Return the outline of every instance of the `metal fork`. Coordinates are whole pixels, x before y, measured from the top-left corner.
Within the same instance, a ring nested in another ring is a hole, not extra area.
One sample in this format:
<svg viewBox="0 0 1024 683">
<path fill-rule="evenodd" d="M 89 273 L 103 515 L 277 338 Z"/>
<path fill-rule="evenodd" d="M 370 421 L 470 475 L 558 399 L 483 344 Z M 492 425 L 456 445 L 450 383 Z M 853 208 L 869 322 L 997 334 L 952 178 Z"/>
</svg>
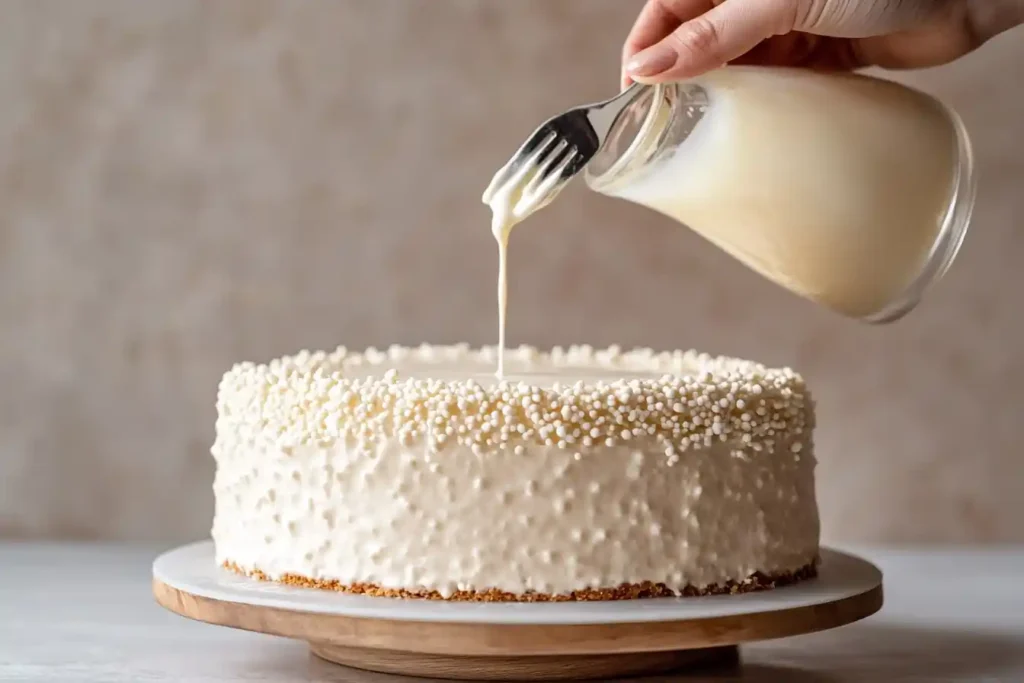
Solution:
<svg viewBox="0 0 1024 683">
<path fill-rule="evenodd" d="M 532 168 L 537 169 L 523 187 L 517 205 L 535 210 L 549 203 L 575 175 L 581 171 L 600 149 L 613 125 L 624 110 L 638 98 L 646 86 L 634 83 L 616 96 L 603 102 L 577 107 L 549 119 L 533 133 L 492 180 L 485 197 L 495 189 L 516 178 L 526 178 Z"/>
</svg>

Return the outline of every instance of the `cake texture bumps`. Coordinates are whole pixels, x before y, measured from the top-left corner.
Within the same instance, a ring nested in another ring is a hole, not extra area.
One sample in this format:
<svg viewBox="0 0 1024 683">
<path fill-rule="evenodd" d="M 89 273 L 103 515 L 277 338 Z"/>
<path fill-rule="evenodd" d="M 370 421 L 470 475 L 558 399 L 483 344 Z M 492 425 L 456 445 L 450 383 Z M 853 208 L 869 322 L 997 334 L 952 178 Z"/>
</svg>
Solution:
<svg viewBox="0 0 1024 683">
<path fill-rule="evenodd" d="M 765 589 L 814 576 L 819 550 L 819 525 L 814 486 L 813 403 L 801 377 L 793 371 L 690 352 L 619 351 L 575 347 L 544 353 L 525 347 L 506 352 L 506 379 L 494 379 L 496 349 L 457 346 L 304 353 L 263 364 L 240 363 L 223 376 L 217 401 L 214 540 L 220 565 L 264 580 L 390 597 L 501 601 L 624 599 L 674 595 L 697 595 Z"/>
</svg>

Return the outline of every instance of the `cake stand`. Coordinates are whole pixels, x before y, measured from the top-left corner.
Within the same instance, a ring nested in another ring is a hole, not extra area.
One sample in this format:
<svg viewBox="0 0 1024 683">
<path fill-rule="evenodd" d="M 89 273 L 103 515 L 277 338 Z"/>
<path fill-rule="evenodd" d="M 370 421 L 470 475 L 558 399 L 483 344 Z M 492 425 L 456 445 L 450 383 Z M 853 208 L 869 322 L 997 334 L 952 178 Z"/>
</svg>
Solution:
<svg viewBox="0 0 1024 683">
<path fill-rule="evenodd" d="M 212 541 L 183 546 L 158 557 L 153 566 L 153 592 L 160 605 L 174 612 L 199 621 L 305 640 L 314 654 L 331 662 L 373 671 L 423 677 L 487 680 L 563 680 L 647 675 L 738 658 L 738 644 L 830 629 L 862 619 L 880 610 L 883 600 L 881 572 L 868 561 L 834 550 L 823 550 L 818 578 L 773 590 L 734 595 L 597 602 L 530 603 L 451 602 L 370 597 L 282 585 L 243 577 L 216 567 Z"/>
</svg>

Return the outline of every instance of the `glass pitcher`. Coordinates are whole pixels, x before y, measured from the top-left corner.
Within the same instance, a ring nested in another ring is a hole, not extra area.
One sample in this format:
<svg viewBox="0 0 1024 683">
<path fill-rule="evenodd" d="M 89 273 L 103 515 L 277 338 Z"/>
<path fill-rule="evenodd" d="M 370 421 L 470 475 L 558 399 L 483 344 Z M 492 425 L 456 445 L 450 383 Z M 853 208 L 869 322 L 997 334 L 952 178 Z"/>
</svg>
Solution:
<svg viewBox="0 0 1024 683">
<path fill-rule="evenodd" d="M 894 321 L 910 311 L 949 268 L 967 232 L 975 195 L 973 160 L 968 134 L 957 115 L 933 97 L 896 83 L 866 76 L 759 67 L 727 67 L 686 82 L 648 88 L 617 121 L 606 142 L 585 170 L 585 182 L 595 191 L 641 204 L 676 219 L 774 282 L 846 316 L 876 323 Z"/>
</svg>

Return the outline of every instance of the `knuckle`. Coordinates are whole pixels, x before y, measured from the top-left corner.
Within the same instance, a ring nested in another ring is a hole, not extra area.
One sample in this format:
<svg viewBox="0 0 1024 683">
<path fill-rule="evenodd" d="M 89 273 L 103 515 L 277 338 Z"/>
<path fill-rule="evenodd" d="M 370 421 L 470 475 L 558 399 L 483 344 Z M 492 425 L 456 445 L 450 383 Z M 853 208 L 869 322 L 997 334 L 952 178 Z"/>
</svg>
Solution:
<svg viewBox="0 0 1024 683">
<path fill-rule="evenodd" d="M 704 17 L 698 17 L 688 23 L 674 34 L 677 49 L 690 53 L 705 54 L 715 54 L 720 50 L 721 36 L 718 27 L 711 21 Z"/>
<path fill-rule="evenodd" d="M 779 4 L 779 24 L 776 28 L 775 33 L 781 35 L 796 30 L 801 30 L 805 31 L 812 30 L 821 23 L 821 15 L 823 11 L 823 3 L 815 1 L 808 1 L 800 2 L 792 0 Z"/>
</svg>

